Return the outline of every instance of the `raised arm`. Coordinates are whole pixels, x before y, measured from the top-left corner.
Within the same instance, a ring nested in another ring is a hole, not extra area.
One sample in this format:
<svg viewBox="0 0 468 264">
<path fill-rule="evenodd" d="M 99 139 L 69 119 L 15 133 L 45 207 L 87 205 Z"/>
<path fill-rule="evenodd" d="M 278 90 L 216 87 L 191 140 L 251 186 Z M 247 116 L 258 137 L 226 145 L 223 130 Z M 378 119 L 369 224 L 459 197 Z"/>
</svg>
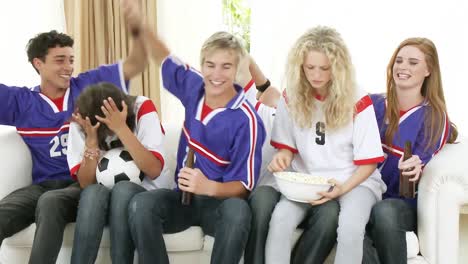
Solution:
<svg viewBox="0 0 468 264">
<path fill-rule="evenodd" d="M 254 81 L 258 91 L 257 95 L 257 99 L 262 103 L 266 105 L 271 107 L 276 108 L 279 99 L 281 94 L 277 88 L 272 86 L 269 81 L 265 76 L 258 65 L 252 57 L 253 56 L 249 56 L 250 61 L 249 68 L 250 73 Z"/>
<path fill-rule="evenodd" d="M 124 61 L 123 66 L 123 71 L 125 80 L 128 80 L 132 78 L 143 71 L 146 67 L 148 63 L 148 55 L 145 46 L 144 42 L 145 40 L 144 35 L 145 27 L 147 27 L 143 25 L 143 16 L 140 5 L 138 0 L 122 0 L 122 4 L 123 12 L 126 22 L 131 33 L 131 40 L 132 40 L 130 52 L 128 56 Z"/>
<path fill-rule="evenodd" d="M 150 56 L 154 59 L 157 64 L 161 64 L 164 58 L 165 58 L 170 54 L 170 50 L 154 31 L 152 28 L 147 25 L 144 28 L 144 32 L 145 32 L 144 36 L 148 51 L 149 51 Z"/>
</svg>

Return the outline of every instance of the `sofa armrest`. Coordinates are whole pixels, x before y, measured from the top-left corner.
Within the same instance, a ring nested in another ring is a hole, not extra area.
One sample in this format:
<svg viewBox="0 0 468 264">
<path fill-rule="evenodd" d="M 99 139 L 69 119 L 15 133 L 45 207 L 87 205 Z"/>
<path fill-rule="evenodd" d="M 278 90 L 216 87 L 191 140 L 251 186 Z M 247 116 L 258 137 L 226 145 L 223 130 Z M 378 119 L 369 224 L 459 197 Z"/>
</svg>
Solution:
<svg viewBox="0 0 468 264">
<path fill-rule="evenodd" d="M 418 192 L 418 235 L 420 242 L 420 246 L 421 254 L 431 263 L 458 263 L 459 233 L 459 219 L 460 209 L 462 205 L 468 203 L 468 162 L 466 158 L 468 155 L 468 146 L 465 138 L 461 138 L 458 144 L 448 144 L 427 164 L 420 182 Z"/>
<path fill-rule="evenodd" d="M 32 167 L 31 155 L 28 148 L 22 139 L 17 133 L 16 129 L 13 127 L 0 125 L 0 199 L 1 199 L 13 191 L 20 188 L 32 184 L 32 179 L 31 175 Z"/>
</svg>

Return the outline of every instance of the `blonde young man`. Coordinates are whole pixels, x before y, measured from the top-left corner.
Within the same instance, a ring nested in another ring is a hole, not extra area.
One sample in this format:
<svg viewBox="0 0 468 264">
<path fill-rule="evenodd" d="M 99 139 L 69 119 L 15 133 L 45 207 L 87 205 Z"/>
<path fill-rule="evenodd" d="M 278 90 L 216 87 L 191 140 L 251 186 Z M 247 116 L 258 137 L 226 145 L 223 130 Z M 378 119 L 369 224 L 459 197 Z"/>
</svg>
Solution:
<svg viewBox="0 0 468 264">
<path fill-rule="evenodd" d="M 204 232 L 215 237 L 215 242 L 211 259 L 211 263 L 238 263 L 242 255 L 249 235 L 251 216 L 250 209 L 245 199 L 256 184 L 261 166 L 261 149 L 265 136 L 265 129 L 253 106 L 247 102 L 243 88 L 234 83 L 240 58 L 243 54 L 243 48 L 239 41 L 229 33 L 223 32 L 216 33 L 206 40 L 201 50 L 201 74 L 170 53 L 167 47 L 153 32 L 148 30 L 145 34 L 153 57 L 158 63 L 162 63 L 162 75 L 164 87 L 181 101 L 185 108 L 185 119 L 177 155 L 176 181 L 177 185 L 176 190 L 157 190 L 140 193 L 134 196 L 129 206 L 129 224 L 138 253 L 140 263 L 169 263 L 162 233 L 173 233 L 181 231 L 193 225 L 200 225 Z M 195 168 L 184 168 L 188 148 L 195 150 Z M 181 205 L 181 191 L 193 193 L 191 205 Z"/>
</svg>

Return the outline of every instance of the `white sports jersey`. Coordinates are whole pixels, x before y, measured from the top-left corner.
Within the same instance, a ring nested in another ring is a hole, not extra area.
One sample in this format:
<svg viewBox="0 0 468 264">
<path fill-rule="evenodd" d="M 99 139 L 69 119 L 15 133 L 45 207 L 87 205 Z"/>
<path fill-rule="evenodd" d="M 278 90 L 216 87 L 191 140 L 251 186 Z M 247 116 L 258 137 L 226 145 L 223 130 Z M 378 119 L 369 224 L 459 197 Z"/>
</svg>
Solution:
<svg viewBox="0 0 468 264">
<path fill-rule="evenodd" d="M 372 101 L 368 95 L 359 90 L 357 97 L 354 116 L 348 124 L 343 127 L 333 131 L 326 131 L 325 117 L 322 108 L 323 102 L 315 99 L 316 110 L 311 128 L 299 128 L 290 117 L 284 96 L 279 102 L 273 127 L 271 144 L 278 149 L 287 149 L 295 153 L 291 166 L 294 171 L 302 172 L 334 179 L 340 182 L 345 182 L 355 171 L 361 165 L 381 162 L 384 158 Z M 371 189 L 379 200 L 386 189 L 385 185 L 378 170 L 375 170 L 368 179 L 361 184 Z"/>
<path fill-rule="evenodd" d="M 273 125 L 276 109 L 263 104 L 256 99 L 256 88 L 253 78 L 244 88 L 247 100 L 254 106 L 258 114 L 261 118 L 263 122 L 266 132 L 265 142 L 262 148 L 262 159 L 260 175 L 257 185 L 258 186 L 266 185 L 271 186 L 276 189 L 278 189 L 276 182 L 271 172 L 269 172 L 267 168 L 272 159 L 274 154 L 276 153 L 276 149 L 272 147 L 269 143 L 271 139 L 271 133 Z"/>
<path fill-rule="evenodd" d="M 163 149 L 164 132 L 159 119 L 156 108 L 151 100 L 142 96 L 137 96 L 134 106 L 134 110 L 136 114 L 136 126 L 134 132 L 137 138 L 147 150 L 149 150 L 154 156 L 160 160 L 163 168 L 159 177 L 153 180 L 146 176 L 141 184 L 145 189 L 150 190 L 158 188 L 172 188 L 172 178 L 168 170 L 167 166 L 164 166 L 164 147 Z M 68 152 L 67 159 L 71 174 L 76 180 L 76 175 L 81 164 L 85 147 L 85 136 L 81 128 L 76 122 L 72 122 L 70 126 L 68 146 Z M 101 151 L 101 156 L 104 155 L 105 151 Z"/>
</svg>

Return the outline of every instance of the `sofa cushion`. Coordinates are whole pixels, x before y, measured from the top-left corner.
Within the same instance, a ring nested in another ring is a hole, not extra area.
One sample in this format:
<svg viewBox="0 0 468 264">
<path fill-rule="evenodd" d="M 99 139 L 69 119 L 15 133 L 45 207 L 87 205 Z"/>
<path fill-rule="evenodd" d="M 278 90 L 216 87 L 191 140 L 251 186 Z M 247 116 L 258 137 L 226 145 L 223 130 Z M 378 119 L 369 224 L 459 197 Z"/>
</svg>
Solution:
<svg viewBox="0 0 468 264">
<path fill-rule="evenodd" d="M 417 237 L 414 232 L 406 232 L 407 249 L 407 253 L 408 259 L 413 259 L 413 257 L 416 264 L 418 260 L 425 260 L 422 258 L 418 258 L 421 256 L 418 256 L 419 250 L 419 242 Z M 204 241 L 204 243 L 203 250 L 208 251 L 212 251 L 214 242 L 214 238 L 210 236 L 206 235 Z M 294 234 L 293 237 L 293 244 L 295 244 L 299 238 L 303 231 L 302 229 L 297 229 Z M 331 255 L 335 255 L 336 246 L 335 246 L 332 251 Z M 330 258 L 330 255 L 327 260 L 328 262 Z"/>
<path fill-rule="evenodd" d="M 165 234 L 164 237 L 166 247 L 169 252 L 192 251 L 201 250 L 203 247 L 203 233 L 200 227 L 194 226 L 186 230 L 178 233 L 170 234 Z M 12 247 L 31 248 L 34 236 L 36 224 L 33 224 L 11 237 L 6 239 L 2 242 Z M 72 247 L 73 241 L 75 223 L 71 223 L 66 226 L 62 247 Z M 110 243 L 108 228 L 105 228 L 101 242 L 100 248 L 110 248 Z"/>
</svg>

